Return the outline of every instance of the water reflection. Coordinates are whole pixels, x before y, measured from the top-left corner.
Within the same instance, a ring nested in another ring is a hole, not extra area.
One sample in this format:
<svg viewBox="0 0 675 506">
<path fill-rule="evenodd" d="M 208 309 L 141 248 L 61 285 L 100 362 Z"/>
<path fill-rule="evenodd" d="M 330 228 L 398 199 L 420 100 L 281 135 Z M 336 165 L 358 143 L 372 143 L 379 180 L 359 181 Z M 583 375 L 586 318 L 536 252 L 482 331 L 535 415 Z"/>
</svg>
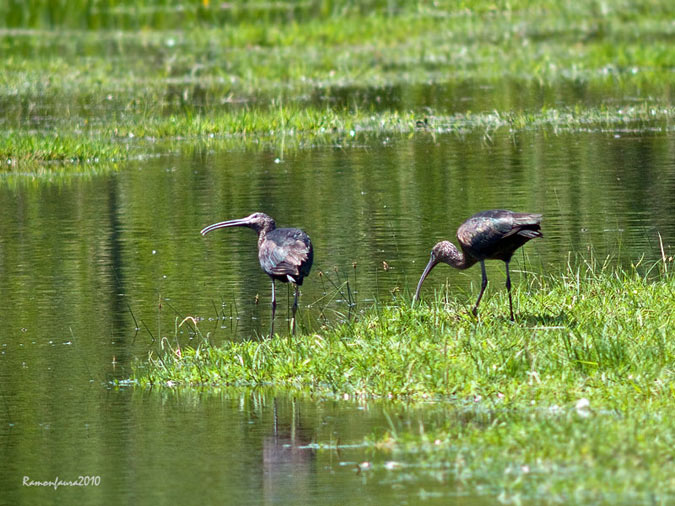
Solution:
<svg viewBox="0 0 675 506">
<path fill-rule="evenodd" d="M 286 405 L 279 406 L 280 400 L 277 396 L 273 398 L 273 424 L 270 433 L 263 438 L 263 492 L 265 499 L 265 503 L 294 502 L 304 503 L 309 501 L 312 496 L 312 489 L 316 472 L 316 450 L 308 445 L 314 442 L 314 434 L 311 428 L 303 426 L 300 409 L 293 398 L 289 405 L 287 396 L 281 400 Z M 290 408 L 290 413 L 286 413 L 284 408 Z"/>
<path fill-rule="evenodd" d="M 108 390 L 97 384 L 84 385 L 71 379 L 72 390 L 64 389 L 63 371 L 54 371 L 57 384 L 52 392 L 42 392 L 38 384 L 31 399 L 17 391 L 6 399 L 12 425 L 8 426 L 5 411 L 0 411 L 0 484 L 6 504 L 41 504 L 54 501 L 55 494 L 70 503 L 99 503 L 114 500 L 138 504 L 189 503 L 196 497 L 207 503 L 245 504 L 262 502 L 271 504 L 336 503 L 390 504 L 416 500 L 420 486 L 433 493 L 430 504 L 479 504 L 490 500 L 470 495 L 448 469 L 444 480 L 438 481 L 438 469 L 432 466 L 411 485 L 402 471 L 390 472 L 384 463 L 391 458 L 361 444 L 365 436 L 380 436 L 393 425 L 397 431 L 420 429 L 422 418 L 428 431 L 451 420 L 466 424 L 489 423 L 492 411 L 476 406 L 452 406 L 446 403 L 409 407 L 399 402 L 319 399 L 266 389 L 245 389 L 161 391 Z M 83 474 L 101 477 L 99 487 L 49 489 L 21 486 L 23 475 L 39 481 L 55 479 L 73 480 Z M 357 464 L 369 462 L 369 472 L 357 472 Z"/>
</svg>

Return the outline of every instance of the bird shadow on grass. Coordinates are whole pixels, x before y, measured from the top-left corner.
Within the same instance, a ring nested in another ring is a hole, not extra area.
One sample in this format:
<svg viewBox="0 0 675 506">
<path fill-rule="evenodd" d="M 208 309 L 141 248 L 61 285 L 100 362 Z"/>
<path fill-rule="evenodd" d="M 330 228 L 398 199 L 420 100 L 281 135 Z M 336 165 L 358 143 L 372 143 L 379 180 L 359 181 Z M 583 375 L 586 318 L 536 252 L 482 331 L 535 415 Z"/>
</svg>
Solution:
<svg viewBox="0 0 675 506">
<path fill-rule="evenodd" d="M 578 323 L 575 319 L 563 312 L 558 313 L 560 314 L 542 313 L 523 313 L 516 315 L 516 324 L 524 325 L 528 327 L 539 328 L 548 328 L 552 329 L 561 328 L 566 328 L 571 329 L 577 327 Z M 504 319 L 506 321 L 510 321 L 507 315 Z"/>
</svg>

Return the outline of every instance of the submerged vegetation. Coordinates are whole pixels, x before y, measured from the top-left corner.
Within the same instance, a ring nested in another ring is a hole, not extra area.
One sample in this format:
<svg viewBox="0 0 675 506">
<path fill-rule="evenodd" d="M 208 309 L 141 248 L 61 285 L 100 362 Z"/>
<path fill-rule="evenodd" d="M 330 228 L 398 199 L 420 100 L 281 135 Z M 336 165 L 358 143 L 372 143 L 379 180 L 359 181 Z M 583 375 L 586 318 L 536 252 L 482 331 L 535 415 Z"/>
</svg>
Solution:
<svg viewBox="0 0 675 506">
<path fill-rule="evenodd" d="M 151 354 L 149 362 L 137 364 L 133 378 L 142 386 L 174 386 L 273 385 L 339 397 L 385 397 L 411 401 L 437 400 L 420 426 L 410 426 L 392 419 L 388 433 L 369 439 L 369 444 L 393 460 L 368 468 L 368 475 L 387 482 L 411 485 L 430 478 L 440 484 L 448 482 L 505 499 L 538 498 L 553 502 L 651 498 L 660 503 L 675 493 L 671 464 L 674 439 L 675 353 L 673 307 L 675 283 L 672 273 L 617 270 L 589 263 L 558 276 L 536 276 L 514 292 L 519 315 L 514 325 L 508 319 L 506 294 L 494 295 L 486 304 L 478 321 L 469 314 L 470 297 L 460 301 L 443 291 L 430 303 L 411 309 L 406 300 L 367 309 L 357 320 L 309 335 L 277 337 L 271 340 L 234 342 L 215 347 L 194 327 L 202 342 L 194 347 L 163 341 L 162 351 Z"/>
<path fill-rule="evenodd" d="M 86 166 L 137 156 L 150 150 L 164 152 L 195 143 L 207 143 L 215 148 L 268 147 L 300 148 L 322 143 L 342 145 L 355 135 L 390 135 L 403 133 L 483 131 L 488 139 L 494 129 L 611 129 L 670 131 L 674 112 L 668 98 L 674 61 L 670 45 L 674 10 L 670 2 L 658 1 L 647 4 L 582 2 L 472 2 L 470 8 L 451 2 L 313 2 L 268 4 L 191 2 L 172 9 L 158 1 L 103 3 L 67 9 L 45 2 L 5 5 L 0 36 L 4 57 L 0 65 L 0 101 L 2 105 L 0 153 L 4 169 L 19 171 L 49 162 L 77 162 Z M 522 87 L 533 88 L 532 99 L 523 99 Z"/>
<path fill-rule="evenodd" d="M 472 402 L 459 406 L 432 406 L 429 411 L 430 422 L 413 425 L 392 421 L 390 431 L 382 437 L 368 439 L 369 443 L 386 455 L 389 460 L 372 466 L 368 479 L 393 485 L 413 487 L 432 482 L 432 495 L 439 495 L 455 486 L 462 493 L 472 492 L 499 498 L 500 502 L 515 504 L 670 504 L 675 497 L 675 481 L 672 474 L 672 447 L 675 443 L 672 407 L 651 408 L 648 401 L 634 402 L 623 409 L 614 409 L 597 400 L 591 401 L 582 396 L 563 404 L 550 404 L 532 400 L 531 405 L 516 408 L 496 400 Z"/>
</svg>

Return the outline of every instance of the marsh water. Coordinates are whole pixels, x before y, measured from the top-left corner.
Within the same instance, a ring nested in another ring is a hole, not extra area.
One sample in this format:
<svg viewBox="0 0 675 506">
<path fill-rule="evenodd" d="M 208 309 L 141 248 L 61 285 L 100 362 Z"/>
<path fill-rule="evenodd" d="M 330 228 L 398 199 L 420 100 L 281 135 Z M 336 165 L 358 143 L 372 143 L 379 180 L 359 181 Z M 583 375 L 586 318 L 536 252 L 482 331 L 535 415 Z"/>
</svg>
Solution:
<svg viewBox="0 0 675 506">
<path fill-rule="evenodd" d="M 196 149 L 126 162 L 115 172 L 98 175 L 6 179 L 0 187 L 0 383 L 0 435 L 2 503 L 16 504 L 117 502 L 143 504 L 189 503 L 197 495 L 215 503 L 299 503 L 320 499 L 322 504 L 434 501 L 476 504 L 479 499 L 449 478 L 407 481 L 404 474 L 388 475 L 390 455 L 362 445 L 365 436 L 378 436 L 395 427 L 427 423 L 457 407 L 433 405 L 411 408 L 404 404 L 316 398 L 292 392 L 235 389 L 178 391 L 112 387 L 111 380 L 129 378 L 132 361 L 144 359 L 165 337 L 188 345 L 194 337 L 192 324 L 177 327 L 188 315 L 197 319 L 200 331 L 216 344 L 224 340 L 259 338 L 269 326 L 270 281 L 258 268 L 255 233 L 246 229 L 227 229 L 201 237 L 198 230 L 213 222 L 264 210 L 282 226 L 300 226 L 311 236 L 315 250 L 315 266 L 302 288 L 299 326 L 308 333 L 354 316 L 374 302 L 406 305 L 435 241 L 454 238 L 456 227 L 468 216 L 481 209 L 504 208 L 544 213 L 544 240 L 530 242 L 513 260 L 514 284 L 523 283 L 528 275 L 563 272 L 571 256 L 609 258 L 614 264 L 651 263 L 662 257 L 659 235 L 668 256 L 675 238 L 675 142 L 671 136 L 598 131 L 579 134 L 531 134 L 457 137 L 421 133 L 411 138 L 380 138 L 347 149 L 331 146 L 292 152 L 221 152 Z M 442 287 L 470 305 L 480 279 L 479 269 L 460 272 L 441 266 L 434 271 L 423 291 L 426 298 Z M 98 486 L 54 488 L 24 485 L 24 481 L 77 480 L 79 476 L 101 477 Z M 278 332 L 286 334 L 290 291 L 279 289 Z M 503 288 L 503 265 L 490 265 L 490 295 Z"/>
</svg>

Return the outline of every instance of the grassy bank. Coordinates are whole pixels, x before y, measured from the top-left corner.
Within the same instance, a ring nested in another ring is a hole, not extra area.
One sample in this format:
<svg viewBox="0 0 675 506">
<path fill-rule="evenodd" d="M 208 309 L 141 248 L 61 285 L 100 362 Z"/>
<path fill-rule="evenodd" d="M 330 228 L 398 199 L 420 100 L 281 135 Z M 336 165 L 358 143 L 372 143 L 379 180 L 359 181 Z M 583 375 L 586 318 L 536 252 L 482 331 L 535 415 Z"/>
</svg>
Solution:
<svg viewBox="0 0 675 506">
<path fill-rule="evenodd" d="M 269 383 L 336 394 L 401 397 L 419 399 L 430 397 L 499 398 L 506 402 L 540 402 L 566 404 L 582 396 L 601 401 L 609 409 L 622 409 L 626 403 L 648 401 L 653 406 L 672 401 L 674 344 L 670 337 L 675 327 L 672 306 L 675 296 L 675 281 L 671 274 L 663 274 L 653 281 L 636 272 L 598 270 L 590 267 L 567 271 L 563 276 L 537 277 L 514 291 L 514 302 L 519 314 L 515 325 L 508 321 L 506 295 L 500 290 L 483 305 L 478 322 L 467 312 L 471 300 L 460 300 L 448 293 L 438 294 L 435 301 L 412 309 L 406 305 L 374 306 L 355 321 L 312 335 L 227 343 L 220 347 L 208 346 L 206 338 L 198 347 L 177 349 L 169 345 L 161 354 L 152 354 L 148 365 L 137 368 L 134 378 L 142 385 L 252 385 Z"/>
<path fill-rule="evenodd" d="M 432 495 L 445 493 L 443 487 L 471 490 L 510 502 L 585 503 L 592 500 L 607 503 L 642 501 L 668 503 L 675 495 L 671 453 L 675 442 L 675 322 L 672 309 L 675 298 L 675 277 L 656 266 L 646 275 L 643 269 L 615 270 L 597 265 L 586 265 L 555 276 L 531 276 L 529 282 L 516 288 L 517 322 L 508 321 L 508 301 L 502 290 L 483 303 L 479 322 L 468 313 L 473 295 L 458 297 L 448 291 L 436 294 L 436 299 L 411 310 L 408 304 L 372 307 L 354 322 L 314 334 L 211 346 L 206 341 L 194 348 L 165 344 L 163 350 L 135 368 L 133 379 L 143 386 L 273 385 L 337 397 L 388 397 L 407 401 L 440 401 L 427 406 L 416 424 L 404 419 L 391 419 L 389 431 L 369 438 L 374 462 L 363 467 L 364 479 L 428 490 Z"/>
</svg>

